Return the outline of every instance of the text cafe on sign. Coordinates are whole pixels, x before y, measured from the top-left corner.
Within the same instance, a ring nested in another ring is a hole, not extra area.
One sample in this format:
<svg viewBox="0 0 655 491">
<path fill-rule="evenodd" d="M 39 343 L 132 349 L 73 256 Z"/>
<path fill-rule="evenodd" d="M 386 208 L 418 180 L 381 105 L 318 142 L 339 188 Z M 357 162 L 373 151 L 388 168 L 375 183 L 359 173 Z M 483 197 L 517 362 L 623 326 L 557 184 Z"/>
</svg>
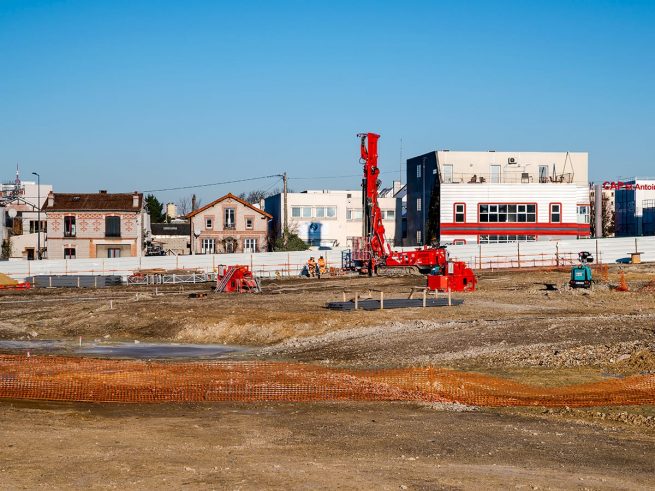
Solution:
<svg viewBox="0 0 655 491">
<path fill-rule="evenodd" d="M 625 183 L 621 181 L 606 181 L 602 183 L 603 190 L 655 190 L 655 184 L 645 184 Z"/>
</svg>

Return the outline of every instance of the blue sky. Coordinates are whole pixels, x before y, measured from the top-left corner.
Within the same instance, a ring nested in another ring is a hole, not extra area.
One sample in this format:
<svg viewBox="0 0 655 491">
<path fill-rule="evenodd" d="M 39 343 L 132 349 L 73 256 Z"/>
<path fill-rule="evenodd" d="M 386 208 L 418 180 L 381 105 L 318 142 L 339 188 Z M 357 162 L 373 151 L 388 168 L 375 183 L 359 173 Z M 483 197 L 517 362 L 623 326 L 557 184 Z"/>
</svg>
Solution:
<svg viewBox="0 0 655 491">
<path fill-rule="evenodd" d="M 288 172 L 292 189 L 358 187 L 358 177 L 330 179 L 326 176 L 359 176 L 357 131 L 381 132 L 380 161 L 385 182 L 399 175 L 401 138 L 404 158 L 439 148 L 463 150 L 556 150 L 589 151 L 591 180 L 655 173 L 651 149 L 655 126 L 655 29 L 655 2 L 605 1 L 533 2 L 362 2 L 78 1 L 0 1 L 0 178 L 10 178 L 17 161 L 26 175 L 35 170 L 58 191 L 145 190 L 232 180 Z M 279 186 L 275 178 L 196 190 L 205 201 L 222 194 Z M 161 200 L 174 200 L 192 191 L 158 192 Z"/>
</svg>

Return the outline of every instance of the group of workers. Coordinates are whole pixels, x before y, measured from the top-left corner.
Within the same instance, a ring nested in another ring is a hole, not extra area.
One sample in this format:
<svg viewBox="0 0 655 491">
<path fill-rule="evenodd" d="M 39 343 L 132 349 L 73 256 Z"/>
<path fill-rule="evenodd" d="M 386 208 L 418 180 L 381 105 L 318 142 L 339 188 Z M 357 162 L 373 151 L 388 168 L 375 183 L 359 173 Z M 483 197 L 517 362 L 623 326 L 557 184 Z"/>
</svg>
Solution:
<svg viewBox="0 0 655 491">
<path fill-rule="evenodd" d="M 320 278 L 321 275 L 327 273 L 326 266 L 326 262 L 323 256 L 319 256 L 318 263 L 313 256 L 308 259 L 307 265 L 307 272 L 309 277 L 316 277 Z"/>
</svg>

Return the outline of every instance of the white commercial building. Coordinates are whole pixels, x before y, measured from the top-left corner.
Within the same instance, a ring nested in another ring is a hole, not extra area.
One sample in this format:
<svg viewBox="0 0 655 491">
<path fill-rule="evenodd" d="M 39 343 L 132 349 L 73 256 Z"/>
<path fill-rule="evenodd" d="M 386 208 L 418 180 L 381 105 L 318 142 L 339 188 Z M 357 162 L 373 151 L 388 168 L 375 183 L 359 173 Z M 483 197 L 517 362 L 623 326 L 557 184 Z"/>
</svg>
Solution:
<svg viewBox="0 0 655 491">
<path fill-rule="evenodd" d="M 590 233 L 590 206 L 588 182 L 588 154 L 583 152 L 465 152 L 442 150 L 411 158 L 407 162 L 407 239 L 404 245 L 422 245 L 438 239 L 443 243 L 494 243 L 588 237 Z"/>
<path fill-rule="evenodd" d="M 290 230 L 298 234 L 300 238 L 312 246 L 321 247 L 351 247 L 353 237 L 361 237 L 363 224 L 362 213 L 362 190 L 308 190 L 303 192 L 287 194 L 287 215 Z M 378 202 L 381 209 L 388 242 L 392 245 L 401 243 L 401 199 L 394 197 L 380 197 Z M 265 199 L 265 211 L 273 216 L 271 223 L 273 237 L 278 237 L 282 234 L 284 215 L 284 203 L 283 194 L 277 194 Z"/>
</svg>

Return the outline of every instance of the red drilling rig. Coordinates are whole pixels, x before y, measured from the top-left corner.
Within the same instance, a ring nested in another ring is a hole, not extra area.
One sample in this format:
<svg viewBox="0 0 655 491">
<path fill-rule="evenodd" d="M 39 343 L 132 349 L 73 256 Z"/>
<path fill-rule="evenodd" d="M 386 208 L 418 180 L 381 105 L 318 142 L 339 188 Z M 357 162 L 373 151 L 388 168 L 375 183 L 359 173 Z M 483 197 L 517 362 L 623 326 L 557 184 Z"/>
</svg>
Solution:
<svg viewBox="0 0 655 491">
<path fill-rule="evenodd" d="M 379 170 L 377 163 L 378 159 L 378 140 L 380 135 L 373 133 L 357 134 L 361 141 L 361 155 L 360 162 L 364 168 L 364 175 L 362 184 L 363 196 L 363 238 L 353 242 L 352 261 L 361 272 L 391 274 L 417 273 L 428 274 L 428 287 L 436 290 L 471 291 L 475 289 L 477 281 L 473 271 L 460 261 L 449 261 L 446 247 L 431 247 L 425 246 L 409 251 L 393 251 L 385 238 L 385 230 L 382 220 L 382 214 L 378 204 Z"/>
</svg>

